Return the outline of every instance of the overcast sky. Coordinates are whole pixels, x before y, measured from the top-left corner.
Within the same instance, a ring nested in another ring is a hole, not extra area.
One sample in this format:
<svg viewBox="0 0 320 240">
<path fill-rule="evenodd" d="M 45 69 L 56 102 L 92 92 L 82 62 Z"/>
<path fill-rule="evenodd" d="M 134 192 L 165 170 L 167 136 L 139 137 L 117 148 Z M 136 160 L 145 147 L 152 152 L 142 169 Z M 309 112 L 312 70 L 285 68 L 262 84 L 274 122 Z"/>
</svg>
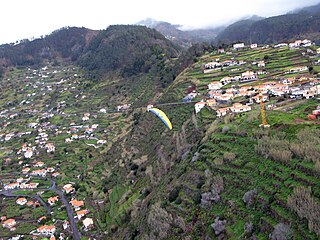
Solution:
<svg viewBox="0 0 320 240">
<path fill-rule="evenodd" d="M 114 0 L 110 1 L 106 0 L 0 0 L 0 6 L 1 10 L 0 17 L 0 44 L 14 42 L 18 40 L 46 35 L 57 29 L 67 26 L 87 27 L 91 29 L 104 29 L 111 24 L 133 24 L 146 18 L 153 18 L 160 21 L 167 21 L 174 24 L 180 24 L 185 26 L 185 28 L 195 28 L 213 26 L 218 26 L 235 21 L 244 16 L 249 16 L 254 14 L 265 17 L 279 15 L 303 6 L 308 6 L 317 4 L 320 0 L 221 0 L 199 0 L 195 1 L 183 0 L 160 0 L 156 1 L 148 0 Z"/>
</svg>

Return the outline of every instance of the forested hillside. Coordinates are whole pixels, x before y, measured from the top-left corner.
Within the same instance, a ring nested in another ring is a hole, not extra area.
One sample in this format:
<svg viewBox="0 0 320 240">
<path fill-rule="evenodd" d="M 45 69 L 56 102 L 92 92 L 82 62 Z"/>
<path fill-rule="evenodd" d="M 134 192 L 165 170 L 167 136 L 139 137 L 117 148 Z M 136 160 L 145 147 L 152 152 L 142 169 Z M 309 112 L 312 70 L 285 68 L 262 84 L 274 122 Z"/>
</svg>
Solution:
<svg viewBox="0 0 320 240">
<path fill-rule="evenodd" d="M 288 14 L 279 16 L 271 17 L 257 21 L 247 20 L 237 22 L 233 24 L 228 27 L 217 36 L 216 41 L 228 42 L 243 41 L 247 43 L 253 43 L 268 44 L 286 41 L 288 41 L 299 36 L 312 36 L 313 40 L 318 40 L 319 36 L 320 26 L 319 28 L 320 16 L 318 13 L 314 13 L 302 12 L 304 13 L 292 14 Z"/>
</svg>

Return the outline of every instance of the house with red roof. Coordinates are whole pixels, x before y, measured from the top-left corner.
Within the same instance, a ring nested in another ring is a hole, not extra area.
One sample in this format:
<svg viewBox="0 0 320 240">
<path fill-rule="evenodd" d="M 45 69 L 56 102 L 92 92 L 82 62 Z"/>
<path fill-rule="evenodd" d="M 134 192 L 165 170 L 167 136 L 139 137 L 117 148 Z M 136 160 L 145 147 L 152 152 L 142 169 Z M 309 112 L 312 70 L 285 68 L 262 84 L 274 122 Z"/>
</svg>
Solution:
<svg viewBox="0 0 320 240">
<path fill-rule="evenodd" d="M 2 223 L 3 228 L 9 228 L 9 229 L 15 226 L 16 224 L 16 223 L 15 219 L 9 219 L 5 221 Z"/>
</svg>

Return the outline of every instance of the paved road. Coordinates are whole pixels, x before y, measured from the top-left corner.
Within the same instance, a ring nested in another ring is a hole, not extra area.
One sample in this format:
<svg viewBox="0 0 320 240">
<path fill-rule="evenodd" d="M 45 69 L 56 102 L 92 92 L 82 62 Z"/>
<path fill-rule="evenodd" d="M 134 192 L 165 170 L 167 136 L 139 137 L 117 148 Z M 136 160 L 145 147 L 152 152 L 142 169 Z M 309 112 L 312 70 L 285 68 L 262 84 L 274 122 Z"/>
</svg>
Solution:
<svg viewBox="0 0 320 240">
<path fill-rule="evenodd" d="M 70 225 L 73 235 L 73 239 L 76 240 L 80 240 L 80 234 L 75 220 L 73 215 L 73 211 L 68 201 L 68 200 L 62 191 L 58 189 L 57 188 L 56 182 L 52 179 L 47 179 L 51 181 L 52 185 L 48 188 L 41 188 L 33 189 L 33 191 L 48 191 L 50 190 L 55 192 L 60 198 L 63 204 L 65 205 Z M 51 213 L 51 208 L 48 204 L 44 202 L 40 196 L 31 194 L 16 194 L 13 192 L 18 191 L 22 190 L 20 189 L 15 189 L 13 190 L 2 190 L 0 191 L 0 195 L 3 195 L 7 197 L 29 197 L 37 199 L 46 209 L 47 210 L 47 214 L 50 215 Z"/>
<path fill-rule="evenodd" d="M 80 234 L 78 230 L 76 222 L 73 215 L 73 212 L 69 203 L 67 199 L 62 191 L 55 188 L 54 191 L 59 195 L 61 200 L 65 206 L 66 208 L 67 213 L 69 218 L 70 225 L 73 235 L 73 239 L 76 240 L 80 240 Z"/>
<path fill-rule="evenodd" d="M 16 194 L 13 192 L 9 190 L 2 190 L 1 192 L 0 190 L 0 195 L 3 195 L 7 197 L 29 197 L 33 198 L 37 200 L 46 208 L 47 214 L 48 215 L 52 214 L 51 213 L 51 208 L 48 204 L 44 202 L 42 198 L 39 197 L 41 196 L 29 194 Z"/>
</svg>

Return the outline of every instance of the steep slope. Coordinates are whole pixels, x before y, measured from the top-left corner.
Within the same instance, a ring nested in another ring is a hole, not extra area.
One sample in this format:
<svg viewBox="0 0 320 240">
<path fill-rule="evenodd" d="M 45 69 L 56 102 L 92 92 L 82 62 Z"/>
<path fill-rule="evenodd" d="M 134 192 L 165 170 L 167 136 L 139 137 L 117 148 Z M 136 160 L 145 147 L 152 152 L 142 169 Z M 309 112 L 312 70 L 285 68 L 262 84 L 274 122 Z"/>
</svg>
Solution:
<svg viewBox="0 0 320 240">
<path fill-rule="evenodd" d="M 217 36 L 216 41 L 219 42 L 227 43 L 239 41 L 246 41 L 250 38 L 250 34 L 251 26 L 258 20 L 252 19 L 245 19 L 247 20 L 242 20 L 234 23 L 230 25 L 223 31 Z"/>
<path fill-rule="evenodd" d="M 24 66 L 40 64 L 48 60 L 57 60 L 61 59 L 74 61 L 80 56 L 84 48 L 98 32 L 84 28 L 71 27 L 67 27 L 55 31 L 49 35 L 42 38 L 31 41 L 27 40 L 23 40 L 18 44 L 14 45 L 10 44 L 1 45 L 0 50 L 0 58 L 2 65 Z"/>
<path fill-rule="evenodd" d="M 306 36 L 312 36 L 312 40 L 317 40 L 319 37 L 320 26 L 319 28 L 320 17 L 318 14 L 302 13 L 297 14 L 288 14 L 279 16 L 271 17 L 257 21 L 246 20 L 235 23 L 231 25 L 222 32 L 217 36 L 217 41 L 224 41 L 228 42 L 243 41 L 247 43 L 253 42 L 260 43 L 275 43 L 290 40 L 294 38 Z"/>
<path fill-rule="evenodd" d="M 179 69 L 174 67 L 181 52 L 181 48 L 171 42 L 155 30 L 143 26 L 123 25 L 109 26 L 106 30 L 100 32 L 92 41 L 84 51 L 83 55 L 79 59 L 78 64 L 90 73 L 90 79 L 94 78 L 100 80 L 94 83 L 99 85 L 99 92 L 103 92 L 110 97 L 111 104 L 118 103 L 132 103 L 139 106 L 146 104 L 160 94 L 167 85 L 173 81 Z"/>
<path fill-rule="evenodd" d="M 294 11 L 292 12 L 294 13 L 308 13 L 315 14 L 320 12 L 320 3 L 312 6 L 305 7 Z"/>
<path fill-rule="evenodd" d="M 280 16 L 268 18 L 264 20 L 259 21 L 253 24 L 250 29 L 250 34 L 252 41 L 260 43 L 272 43 L 291 40 L 296 37 L 303 35 L 315 33 L 318 34 L 320 30 L 320 15 L 298 14 L 289 14 Z"/>
<path fill-rule="evenodd" d="M 130 76 L 141 73 L 147 73 L 161 61 L 164 61 L 178 56 L 180 49 L 155 30 L 140 26 L 118 25 L 108 27 L 106 30 L 99 33 L 88 46 L 85 50 L 84 55 L 80 58 L 79 63 L 81 66 L 89 70 L 95 70 L 101 73 L 113 71 L 120 71 L 121 75 Z"/>
</svg>

